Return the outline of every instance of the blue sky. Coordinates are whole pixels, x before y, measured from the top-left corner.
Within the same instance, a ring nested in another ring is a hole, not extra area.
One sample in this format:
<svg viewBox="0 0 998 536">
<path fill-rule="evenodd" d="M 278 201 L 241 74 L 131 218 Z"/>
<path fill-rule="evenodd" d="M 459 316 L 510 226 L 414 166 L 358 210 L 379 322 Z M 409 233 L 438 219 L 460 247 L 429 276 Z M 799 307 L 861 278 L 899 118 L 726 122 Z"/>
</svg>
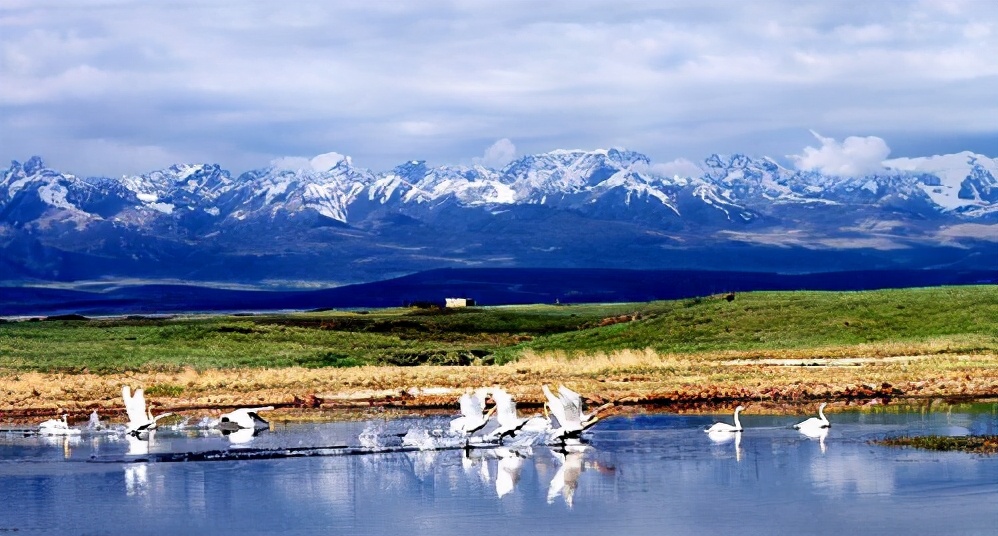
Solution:
<svg viewBox="0 0 998 536">
<path fill-rule="evenodd" d="M 845 155 L 847 147 L 869 149 L 861 158 L 932 155 L 969 150 L 998 157 L 998 1 L 871 2 L 865 1 L 640 2 L 428 1 L 413 2 L 93 1 L 0 0 L 0 160 L 42 155 L 51 167 L 80 175 L 120 175 L 146 172 L 180 162 L 216 162 L 237 173 L 286 157 L 308 157 L 332 151 L 352 156 L 355 165 L 381 171 L 411 159 L 425 159 L 432 165 L 480 162 L 499 166 L 515 156 L 553 150 L 622 147 L 645 153 L 662 166 L 683 158 L 698 161 L 713 152 L 739 152 L 799 163 L 822 151 Z"/>
</svg>

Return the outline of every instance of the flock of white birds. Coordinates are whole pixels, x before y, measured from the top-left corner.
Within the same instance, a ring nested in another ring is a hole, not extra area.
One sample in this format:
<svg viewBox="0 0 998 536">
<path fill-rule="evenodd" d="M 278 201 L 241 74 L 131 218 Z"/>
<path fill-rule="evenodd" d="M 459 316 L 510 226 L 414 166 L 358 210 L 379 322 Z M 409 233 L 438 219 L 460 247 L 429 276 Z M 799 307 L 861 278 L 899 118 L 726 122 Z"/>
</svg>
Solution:
<svg viewBox="0 0 998 536">
<path fill-rule="evenodd" d="M 130 449 L 130 453 L 138 453 L 143 450 L 139 442 L 148 442 L 157 429 L 159 421 L 174 414 L 170 412 L 154 415 L 147 405 L 143 388 L 133 390 L 126 384 L 122 389 L 122 397 L 128 421 L 125 426 L 125 434 L 130 443 L 135 443 L 136 448 Z M 273 406 L 252 408 L 240 408 L 221 415 L 217 422 L 213 422 L 212 426 L 216 427 L 229 437 L 230 441 L 236 443 L 248 441 L 259 430 L 269 428 L 269 422 L 260 416 L 259 412 L 273 410 Z M 67 413 L 58 418 L 46 420 L 38 425 L 38 434 L 45 436 L 79 436 L 83 429 L 69 426 Z M 92 430 L 104 428 L 95 411 L 91 416 L 88 425 Z"/>
<path fill-rule="evenodd" d="M 564 386 L 559 386 L 557 396 L 546 384 L 541 387 L 546 397 L 543 414 L 520 418 L 513 397 L 501 387 L 483 388 L 467 392 L 459 397 L 461 415 L 450 422 L 449 431 L 466 439 L 466 445 L 478 434 L 482 440 L 499 444 L 524 432 L 546 435 L 547 443 L 563 445 L 580 442 L 582 433 L 592 427 L 599 420 L 598 413 L 613 405 L 606 404 L 589 413 L 584 413 L 582 398 L 580 394 Z M 489 398 L 495 404 L 486 411 L 485 406 Z M 493 428 L 488 427 L 494 415 L 497 426 Z"/>
<path fill-rule="evenodd" d="M 543 437 L 546 444 L 565 446 L 581 443 L 583 433 L 599 421 L 599 413 L 612 406 L 612 402 L 585 413 L 581 395 L 565 386 L 559 386 L 556 394 L 546 385 L 541 386 L 545 396 L 544 413 L 525 417 L 519 415 L 513 397 L 501 387 L 483 388 L 468 391 L 459 397 L 460 415 L 449 422 L 449 435 L 462 439 L 466 448 L 474 438 L 483 443 L 501 445 L 507 440 L 528 433 L 533 437 Z M 128 419 L 125 431 L 130 440 L 148 441 L 162 419 L 173 414 L 168 412 L 154 416 L 147 406 L 143 389 L 132 390 L 128 385 L 122 387 L 122 395 Z M 214 425 L 236 443 L 248 441 L 260 430 L 269 428 L 269 422 L 260 416 L 260 412 L 274 410 L 273 406 L 249 408 L 240 408 L 222 415 Z M 745 407 L 739 406 L 734 410 L 733 423 L 719 422 L 704 430 L 711 439 L 720 442 L 739 437 L 744 429 L 738 417 Z M 825 403 L 821 403 L 817 415 L 792 426 L 810 438 L 823 438 L 831 424 L 824 414 Z M 43 435 L 78 435 L 82 430 L 69 426 L 66 414 L 60 418 L 47 420 L 38 425 L 38 432 Z M 486 410 L 488 400 L 494 403 Z M 489 426 L 494 417 L 495 426 Z"/>
</svg>

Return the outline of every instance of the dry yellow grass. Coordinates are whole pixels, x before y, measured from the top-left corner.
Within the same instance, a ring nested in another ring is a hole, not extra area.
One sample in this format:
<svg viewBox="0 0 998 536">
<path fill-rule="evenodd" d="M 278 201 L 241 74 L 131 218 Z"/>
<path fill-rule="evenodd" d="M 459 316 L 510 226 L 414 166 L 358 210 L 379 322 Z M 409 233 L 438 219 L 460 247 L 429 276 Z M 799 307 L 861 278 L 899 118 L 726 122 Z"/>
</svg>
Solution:
<svg viewBox="0 0 998 536">
<path fill-rule="evenodd" d="M 154 407 L 195 414 L 210 414 L 231 406 L 272 404 L 283 408 L 320 407 L 456 407 L 456 396 L 466 388 L 494 385 L 505 386 L 524 406 L 542 402 L 541 384 L 565 384 L 590 398 L 591 402 L 704 404 L 754 400 L 761 409 L 767 403 L 816 400 L 866 400 L 899 396 L 998 396 L 998 356 L 991 353 L 949 354 L 944 343 L 930 342 L 918 345 L 875 344 L 774 352 L 721 352 L 706 354 L 659 354 L 651 350 L 627 350 L 570 357 L 556 353 L 527 353 L 517 362 L 501 366 L 468 366 L 373 367 L 310 369 L 303 368 L 154 371 L 119 374 L 9 373 L 0 377 L 0 421 L 27 420 L 65 410 L 80 419 L 94 409 L 113 419 L 122 417 L 121 386 L 144 387 Z M 277 411 L 290 416 L 291 408 Z"/>
</svg>

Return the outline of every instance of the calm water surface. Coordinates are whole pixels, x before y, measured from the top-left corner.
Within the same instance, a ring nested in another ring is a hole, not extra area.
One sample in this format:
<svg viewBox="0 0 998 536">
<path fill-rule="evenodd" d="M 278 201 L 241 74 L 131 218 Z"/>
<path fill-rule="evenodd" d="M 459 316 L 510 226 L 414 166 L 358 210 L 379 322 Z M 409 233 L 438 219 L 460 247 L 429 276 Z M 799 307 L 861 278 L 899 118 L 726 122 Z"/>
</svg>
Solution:
<svg viewBox="0 0 998 536">
<path fill-rule="evenodd" d="M 998 403 L 952 407 L 949 411 L 907 412 L 888 407 L 874 413 L 830 413 L 832 427 L 824 438 L 808 438 L 789 426 L 806 416 L 741 416 L 746 430 L 739 438 L 716 443 L 702 431 L 705 426 L 731 416 L 654 414 L 606 419 L 594 428 L 587 448 L 562 452 L 546 447 L 421 451 L 398 449 L 396 433 L 445 426 L 445 418 L 277 426 L 242 444 L 208 430 L 160 430 L 150 444 L 133 446 L 119 434 L 87 434 L 73 440 L 0 434 L 0 534 L 236 534 L 435 534 L 688 534 L 998 534 L 998 457 L 889 448 L 868 444 L 871 439 L 903 434 L 998 434 Z M 192 453 L 199 461 L 167 462 L 170 453 Z M 371 453 L 372 430 L 384 448 Z M 243 459 L 227 460 L 225 452 L 244 453 Z M 308 451 L 306 447 L 353 447 Z"/>
</svg>

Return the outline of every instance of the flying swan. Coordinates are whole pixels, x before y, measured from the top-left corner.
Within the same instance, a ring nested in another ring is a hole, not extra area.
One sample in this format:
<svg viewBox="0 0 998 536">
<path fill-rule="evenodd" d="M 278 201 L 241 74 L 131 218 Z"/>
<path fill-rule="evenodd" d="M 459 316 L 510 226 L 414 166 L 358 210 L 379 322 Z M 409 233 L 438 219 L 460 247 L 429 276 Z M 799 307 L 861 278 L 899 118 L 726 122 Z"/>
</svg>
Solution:
<svg viewBox="0 0 998 536">
<path fill-rule="evenodd" d="M 247 408 L 241 408 L 225 414 L 221 415 L 218 427 L 224 430 L 234 431 L 242 429 L 250 429 L 252 430 L 269 428 L 269 422 L 258 415 L 260 411 L 270 411 L 274 410 L 274 406 L 265 406 L 267 407 Z"/>
<path fill-rule="evenodd" d="M 522 418 L 517 415 L 516 404 L 512 396 L 500 387 L 496 387 L 491 390 L 491 396 L 495 404 L 497 421 L 499 426 L 488 435 L 489 439 L 497 439 L 501 445 L 505 437 L 513 437 L 522 430 L 537 431 L 544 431 L 546 427 L 546 421 L 540 416 Z"/>
<path fill-rule="evenodd" d="M 605 404 L 588 414 L 583 413 L 581 395 L 564 386 L 559 386 L 559 393 L 556 397 L 546 385 L 541 386 L 547 400 L 545 406 L 549 409 L 557 424 L 551 423 L 550 440 L 564 443 L 569 439 L 578 439 L 582 432 L 594 425 L 599 419 L 597 414 L 604 409 L 612 405 L 612 403 Z"/>
<path fill-rule="evenodd" d="M 469 443 L 472 435 L 484 428 L 488 423 L 492 415 L 495 411 L 495 407 L 491 408 L 486 414 L 485 409 L 485 399 L 488 394 L 486 390 L 480 390 L 476 392 L 468 392 L 462 395 L 459 399 L 460 410 L 462 415 L 454 419 L 450 423 L 450 429 L 452 433 L 463 435 Z"/>
<path fill-rule="evenodd" d="M 743 430 L 739 418 L 739 413 L 745 408 L 739 404 L 734 411 L 734 425 L 719 422 L 714 424 L 705 430 L 708 434 L 715 434 L 723 432 L 742 432 Z"/>
<path fill-rule="evenodd" d="M 127 433 L 133 435 L 137 436 L 141 433 L 150 431 L 156 429 L 158 421 L 163 418 L 174 414 L 169 412 L 153 417 L 151 411 L 147 410 L 143 390 L 142 388 L 136 389 L 133 396 L 129 385 L 122 386 L 122 394 L 128 418 Z"/>
</svg>

